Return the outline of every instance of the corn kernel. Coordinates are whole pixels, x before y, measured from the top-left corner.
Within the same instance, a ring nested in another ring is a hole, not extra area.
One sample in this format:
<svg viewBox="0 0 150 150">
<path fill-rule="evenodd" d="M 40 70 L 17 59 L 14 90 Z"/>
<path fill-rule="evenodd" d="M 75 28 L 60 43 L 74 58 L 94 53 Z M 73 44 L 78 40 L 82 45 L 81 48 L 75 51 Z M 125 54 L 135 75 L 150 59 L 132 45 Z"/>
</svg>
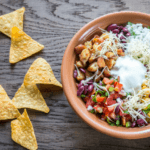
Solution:
<svg viewBox="0 0 150 150">
<path fill-rule="evenodd" d="M 150 117 L 150 111 L 147 115 Z"/>
</svg>

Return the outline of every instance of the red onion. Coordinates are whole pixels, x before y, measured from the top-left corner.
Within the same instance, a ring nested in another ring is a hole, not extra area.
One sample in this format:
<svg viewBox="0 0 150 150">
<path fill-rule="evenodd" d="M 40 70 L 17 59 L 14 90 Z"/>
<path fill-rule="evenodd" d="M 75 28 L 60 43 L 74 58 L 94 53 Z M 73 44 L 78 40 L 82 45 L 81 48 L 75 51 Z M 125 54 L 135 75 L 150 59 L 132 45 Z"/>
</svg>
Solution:
<svg viewBox="0 0 150 150">
<path fill-rule="evenodd" d="M 112 25 L 108 26 L 107 30 L 108 32 L 113 30 L 117 28 L 118 28 L 117 24 L 110 24 Z"/>
<path fill-rule="evenodd" d="M 86 73 L 85 69 L 81 68 L 79 70 L 84 73 Z"/>
<path fill-rule="evenodd" d="M 94 85 L 92 83 L 90 86 L 89 84 L 88 91 L 90 93 L 91 93 L 94 87 Z"/>
<path fill-rule="evenodd" d="M 81 96 L 81 94 L 82 94 L 84 90 L 84 86 L 80 86 L 80 87 L 77 92 L 77 96 Z"/>
<path fill-rule="evenodd" d="M 115 114 L 117 115 L 118 114 L 120 110 L 119 105 L 118 105 L 115 110 Z"/>
<path fill-rule="evenodd" d="M 77 70 L 74 70 L 74 78 L 78 77 L 76 76 L 78 75 Z"/>
</svg>

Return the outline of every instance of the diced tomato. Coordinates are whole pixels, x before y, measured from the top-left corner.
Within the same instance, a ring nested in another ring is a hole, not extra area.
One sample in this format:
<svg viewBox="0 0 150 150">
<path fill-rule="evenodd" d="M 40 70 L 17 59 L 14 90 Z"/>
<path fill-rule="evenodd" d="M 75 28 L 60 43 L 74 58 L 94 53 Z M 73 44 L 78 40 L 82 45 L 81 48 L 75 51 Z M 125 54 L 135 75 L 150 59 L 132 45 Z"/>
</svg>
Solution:
<svg viewBox="0 0 150 150">
<path fill-rule="evenodd" d="M 115 106 L 110 106 L 112 107 L 108 107 L 108 111 L 110 111 L 110 112 L 114 110 Z"/>
<path fill-rule="evenodd" d="M 107 97 L 102 97 L 98 95 L 96 97 L 97 102 L 103 102 L 106 98 Z"/>
<path fill-rule="evenodd" d="M 105 77 L 104 78 L 103 80 L 104 84 L 111 84 L 115 81 L 112 79 L 111 80 Z"/>
<path fill-rule="evenodd" d="M 105 104 L 109 106 L 110 105 L 112 105 L 116 103 L 117 102 L 110 97 L 108 97 Z"/>
<path fill-rule="evenodd" d="M 114 88 L 116 86 L 118 82 L 116 80 L 114 83 Z"/>
<path fill-rule="evenodd" d="M 88 97 L 86 104 L 86 109 L 89 105 L 94 106 L 95 102 L 94 102 L 91 100 L 93 99 Z"/>
<path fill-rule="evenodd" d="M 119 112 L 120 117 L 121 116 L 125 116 L 127 114 L 123 113 L 122 113 L 121 109 Z"/>
<path fill-rule="evenodd" d="M 108 116 L 110 112 L 106 106 L 103 110 L 103 113 L 106 115 L 104 116 Z"/>
<path fill-rule="evenodd" d="M 124 117 L 126 117 L 126 121 L 128 121 L 132 120 L 132 117 L 128 114 Z"/>
<path fill-rule="evenodd" d="M 103 112 L 103 108 L 98 104 L 93 107 L 98 113 L 102 113 Z"/>
<path fill-rule="evenodd" d="M 105 88 L 108 90 L 111 86 L 110 84 L 107 84 Z"/>
<path fill-rule="evenodd" d="M 121 83 L 117 82 L 117 84 L 115 86 L 115 90 L 116 92 L 120 92 L 122 89 L 123 85 Z"/>
</svg>

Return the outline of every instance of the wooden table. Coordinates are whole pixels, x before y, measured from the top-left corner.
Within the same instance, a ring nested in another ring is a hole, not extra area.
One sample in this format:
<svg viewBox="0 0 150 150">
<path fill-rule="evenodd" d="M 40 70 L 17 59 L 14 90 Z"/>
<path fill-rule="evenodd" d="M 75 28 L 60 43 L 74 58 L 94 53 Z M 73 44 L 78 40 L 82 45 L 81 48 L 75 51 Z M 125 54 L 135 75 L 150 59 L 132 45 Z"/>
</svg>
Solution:
<svg viewBox="0 0 150 150">
<path fill-rule="evenodd" d="M 4 35 L 0 33 L 0 83 L 5 89 L 10 97 L 11 99 L 23 82 L 24 76 L 32 63 L 36 58 L 41 57 L 45 58 L 50 64 L 57 79 L 61 82 L 61 76 L 60 72 L 63 55 L 67 45 L 76 32 L 88 22 L 98 17 L 108 13 L 125 10 L 142 11 L 140 12 L 150 13 L 150 0 L 76 0 L 4 0 L 0 0 L 0 15 L 2 15 L 13 11 L 23 6 L 26 8 L 24 20 L 24 31 L 34 39 L 45 46 L 43 51 L 18 63 L 12 66 L 9 62 L 10 39 Z M 63 92 L 55 94 L 46 95 L 45 98 L 47 104 L 51 110 L 49 114 L 31 110 L 28 110 L 29 116 L 33 124 L 39 148 L 39 150 L 45 150 L 49 149 L 54 150 L 68 150 L 73 149 L 90 150 L 88 149 L 94 150 L 98 149 L 103 150 L 150 150 L 150 138 L 135 140 L 126 140 L 114 138 L 98 132 L 90 127 L 77 116 L 70 106 Z M 0 150 L 23 150 L 23 148 L 11 140 L 11 133 L 10 122 L 0 123 Z"/>
</svg>

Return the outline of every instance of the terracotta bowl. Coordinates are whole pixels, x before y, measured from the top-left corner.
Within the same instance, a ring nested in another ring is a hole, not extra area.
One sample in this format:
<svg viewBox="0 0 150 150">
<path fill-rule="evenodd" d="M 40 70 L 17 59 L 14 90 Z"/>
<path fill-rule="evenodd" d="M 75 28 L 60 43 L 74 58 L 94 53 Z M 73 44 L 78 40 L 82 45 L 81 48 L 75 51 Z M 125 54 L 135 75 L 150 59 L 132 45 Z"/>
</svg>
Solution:
<svg viewBox="0 0 150 150">
<path fill-rule="evenodd" d="M 100 31 L 98 27 L 105 29 L 106 29 L 109 24 L 115 23 L 119 25 L 121 24 L 125 24 L 128 22 L 138 23 L 142 23 L 145 27 L 150 25 L 150 15 L 144 13 L 134 12 L 117 12 L 119 13 L 114 13 L 103 16 L 96 19 L 90 22 L 80 29 L 71 40 L 64 54 L 61 70 L 61 76 L 63 87 L 64 92 L 67 98 L 69 103 L 79 117 L 89 125 L 98 131 L 114 137 L 126 139 L 134 139 L 145 138 L 150 136 L 150 125 L 143 127 L 130 128 L 122 127 L 111 126 L 107 123 L 103 121 L 98 118 L 93 114 L 87 111 L 85 104 L 81 99 L 77 97 L 77 90 L 73 76 L 74 65 L 76 56 L 74 52 L 74 47 L 81 43 L 82 43 L 93 37 L 94 34 L 100 33 Z"/>
</svg>

